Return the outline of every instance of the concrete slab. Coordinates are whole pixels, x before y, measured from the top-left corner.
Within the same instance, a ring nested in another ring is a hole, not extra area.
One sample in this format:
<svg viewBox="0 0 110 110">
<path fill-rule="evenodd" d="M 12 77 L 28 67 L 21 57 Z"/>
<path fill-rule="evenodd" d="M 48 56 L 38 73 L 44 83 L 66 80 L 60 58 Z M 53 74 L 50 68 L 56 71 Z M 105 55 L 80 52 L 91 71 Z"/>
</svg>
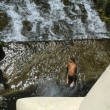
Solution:
<svg viewBox="0 0 110 110">
<path fill-rule="evenodd" d="M 79 97 L 33 97 L 29 98 L 24 98 L 17 100 L 17 105 L 16 103 L 17 107 L 17 110 L 79 110 L 79 106 L 83 100 L 85 98 Z"/>
<path fill-rule="evenodd" d="M 80 108 L 79 110 L 110 110 L 110 64 L 109 66 L 102 75 L 96 83 L 92 88 L 85 98 L 83 102 L 81 103 Z"/>
</svg>

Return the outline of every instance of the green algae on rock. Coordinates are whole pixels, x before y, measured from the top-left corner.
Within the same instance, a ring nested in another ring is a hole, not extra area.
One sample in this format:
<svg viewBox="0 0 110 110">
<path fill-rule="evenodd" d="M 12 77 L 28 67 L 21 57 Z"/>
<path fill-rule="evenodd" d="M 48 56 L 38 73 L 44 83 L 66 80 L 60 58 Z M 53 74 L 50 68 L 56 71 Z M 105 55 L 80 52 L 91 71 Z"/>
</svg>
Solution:
<svg viewBox="0 0 110 110">
<path fill-rule="evenodd" d="M 97 10 L 99 13 L 102 20 L 106 22 L 107 28 L 110 32 L 110 0 L 93 0 L 97 9 Z"/>
<path fill-rule="evenodd" d="M 6 13 L 7 12 L 5 12 L 1 10 L 0 11 L 0 31 L 4 31 L 2 30 L 7 26 L 9 22 L 9 18 Z"/>
</svg>

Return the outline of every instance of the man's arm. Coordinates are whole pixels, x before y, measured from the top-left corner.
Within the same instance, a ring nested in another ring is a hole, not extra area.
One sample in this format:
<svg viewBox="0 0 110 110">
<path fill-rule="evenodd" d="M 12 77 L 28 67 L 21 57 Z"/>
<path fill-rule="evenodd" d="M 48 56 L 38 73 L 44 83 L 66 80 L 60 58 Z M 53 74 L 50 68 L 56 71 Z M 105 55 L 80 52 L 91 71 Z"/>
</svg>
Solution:
<svg viewBox="0 0 110 110">
<path fill-rule="evenodd" d="M 70 83 L 69 82 L 68 75 L 68 63 L 66 66 L 66 84 Z"/>
<path fill-rule="evenodd" d="M 66 80 L 66 84 L 68 84 L 69 83 L 68 74 L 67 75 Z"/>
</svg>

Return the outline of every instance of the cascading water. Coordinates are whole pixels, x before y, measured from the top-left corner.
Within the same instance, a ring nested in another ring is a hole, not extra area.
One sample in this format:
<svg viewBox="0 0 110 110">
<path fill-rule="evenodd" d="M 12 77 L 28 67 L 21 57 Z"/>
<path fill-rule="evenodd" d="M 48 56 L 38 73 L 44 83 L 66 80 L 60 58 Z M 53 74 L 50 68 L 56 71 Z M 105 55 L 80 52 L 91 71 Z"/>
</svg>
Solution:
<svg viewBox="0 0 110 110">
<path fill-rule="evenodd" d="M 17 1 L 13 0 L 2 0 L 0 3 L 0 10 L 6 13 L 9 18 L 9 25 L 0 32 L 2 37 L 1 41 L 2 40 L 7 41 L 27 41 L 52 40 L 65 40 L 76 39 L 103 38 L 107 38 L 107 31 L 105 25 L 100 19 L 97 12 L 95 10 L 94 4 L 89 0 L 77 0 L 79 1 L 73 0 L 68 0 L 70 1 L 62 0 L 21 0 Z"/>
</svg>

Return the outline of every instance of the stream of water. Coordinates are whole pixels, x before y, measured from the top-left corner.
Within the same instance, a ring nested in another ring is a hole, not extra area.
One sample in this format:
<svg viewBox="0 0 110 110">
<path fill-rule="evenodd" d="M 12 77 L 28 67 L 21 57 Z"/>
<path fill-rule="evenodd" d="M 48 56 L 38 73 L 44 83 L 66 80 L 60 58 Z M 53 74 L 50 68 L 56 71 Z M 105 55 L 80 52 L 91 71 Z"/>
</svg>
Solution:
<svg viewBox="0 0 110 110">
<path fill-rule="evenodd" d="M 65 40 L 78 39 L 103 38 L 108 38 L 106 27 L 104 22 L 102 22 L 97 12 L 96 12 L 94 4 L 89 0 L 77 0 L 79 1 L 73 0 L 67 0 L 69 1 L 63 0 L 16 0 L 18 1 L 12 0 L 2 0 L 0 3 L 0 10 L 7 14 L 9 18 L 9 22 L 4 30 L 0 32 L 1 33 L 0 35 L 2 39 L 0 40 L 9 41 L 30 41 L 49 40 Z"/>
</svg>

